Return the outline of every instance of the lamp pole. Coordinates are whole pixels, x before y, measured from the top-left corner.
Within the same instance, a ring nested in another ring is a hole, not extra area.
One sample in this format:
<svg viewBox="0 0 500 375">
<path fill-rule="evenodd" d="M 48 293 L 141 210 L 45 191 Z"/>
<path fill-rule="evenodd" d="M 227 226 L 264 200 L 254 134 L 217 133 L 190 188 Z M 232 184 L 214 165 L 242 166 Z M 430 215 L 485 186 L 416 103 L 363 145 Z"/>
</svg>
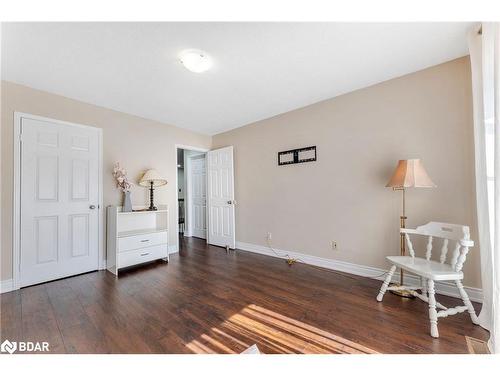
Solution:
<svg viewBox="0 0 500 375">
<path fill-rule="evenodd" d="M 405 195 L 406 191 L 405 187 L 393 187 L 393 191 L 401 190 L 402 194 L 402 214 L 400 217 L 400 228 L 406 228 L 406 218 L 407 220 L 406 212 L 406 208 Z M 412 294 L 407 290 L 391 290 L 391 294 L 392 293 L 401 297 L 410 298 L 414 298 L 413 294 Z M 400 255 L 405 256 L 406 249 L 405 236 L 403 233 L 400 233 Z M 404 286 L 404 272 L 402 268 L 400 268 L 400 281 L 399 286 Z"/>
<path fill-rule="evenodd" d="M 150 205 L 149 210 L 154 211 L 158 209 L 154 206 L 154 181 L 150 181 Z"/>
<path fill-rule="evenodd" d="M 400 227 L 402 228 L 406 228 L 406 220 L 407 218 L 405 212 L 405 188 L 403 187 L 401 188 L 402 194 L 402 214 L 400 217 Z M 400 233 L 400 252 L 401 256 L 405 256 L 405 245 L 406 247 L 405 241 L 405 237 L 403 233 Z M 400 286 L 404 285 L 404 280 L 403 269 L 400 269 Z"/>
</svg>

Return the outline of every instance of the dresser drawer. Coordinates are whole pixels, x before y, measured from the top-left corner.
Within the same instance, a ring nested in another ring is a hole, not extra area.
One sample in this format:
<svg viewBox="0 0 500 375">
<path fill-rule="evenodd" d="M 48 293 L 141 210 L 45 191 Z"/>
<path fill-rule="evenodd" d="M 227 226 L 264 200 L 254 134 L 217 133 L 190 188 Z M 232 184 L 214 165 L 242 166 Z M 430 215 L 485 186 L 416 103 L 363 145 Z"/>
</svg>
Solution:
<svg viewBox="0 0 500 375">
<path fill-rule="evenodd" d="M 116 268 L 121 268 L 130 266 L 159 259 L 168 257 L 168 245 L 164 244 L 155 246 L 147 247 L 140 249 L 124 252 L 117 255 L 118 267 Z"/>
<path fill-rule="evenodd" d="M 118 238 L 118 252 L 125 252 L 131 250 L 163 244 L 168 244 L 168 235 L 166 231 L 163 232 L 158 232 L 146 234 L 136 235 Z"/>
</svg>

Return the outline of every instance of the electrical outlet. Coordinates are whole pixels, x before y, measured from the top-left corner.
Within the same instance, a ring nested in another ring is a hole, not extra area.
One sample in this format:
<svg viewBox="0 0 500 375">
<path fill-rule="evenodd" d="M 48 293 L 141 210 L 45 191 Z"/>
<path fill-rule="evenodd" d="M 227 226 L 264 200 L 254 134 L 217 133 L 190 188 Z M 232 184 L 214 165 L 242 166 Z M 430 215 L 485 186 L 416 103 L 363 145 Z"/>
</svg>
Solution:
<svg viewBox="0 0 500 375">
<path fill-rule="evenodd" d="M 331 241 L 331 246 L 332 250 L 337 250 L 337 242 L 335 241 Z"/>
<path fill-rule="evenodd" d="M 266 237 L 268 241 L 272 240 L 272 234 L 273 233 L 269 232 L 267 233 L 267 237 Z"/>
</svg>

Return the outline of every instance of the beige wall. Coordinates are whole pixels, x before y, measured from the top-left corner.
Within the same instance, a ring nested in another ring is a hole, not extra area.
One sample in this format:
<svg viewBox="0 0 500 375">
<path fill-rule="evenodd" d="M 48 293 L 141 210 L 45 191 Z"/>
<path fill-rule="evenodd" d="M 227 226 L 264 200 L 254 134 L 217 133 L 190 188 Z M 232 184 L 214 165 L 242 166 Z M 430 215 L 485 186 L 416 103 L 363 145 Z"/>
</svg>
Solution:
<svg viewBox="0 0 500 375">
<path fill-rule="evenodd" d="M 176 205 L 174 179 L 177 172 L 175 144 L 179 144 L 210 148 L 212 137 L 199 134 L 168 125 L 122 113 L 8 82 L 2 81 L 1 124 L 1 173 L 2 177 L 1 208 L 2 235 L 1 268 L 1 281 L 12 278 L 12 216 L 13 140 L 13 112 L 18 111 L 76 123 L 103 128 L 104 146 L 104 206 L 121 204 L 121 194 L 115 187 L 111 172 L 114 161 L 120 161 L 134 181 L 138 180 L 145 169 L 153 167 L 159 170 L 169 182 L 168 186 L 156 189 L 156 203 L 167 203 L 173 211 Z M 132 191 L 132 204 L 143 205 L 148 202 L 147 190 L 136 185 Z M 170 234 L 170 241 L 173 245 L 176 238 L 176 225 L 173 213 L 170 214 L 170 225 L 173 229 Z"/>
<path fill-rule="evenodd" d="M 293 111 L 215 136 L 213 140 L 214 147 L 234 145 L 235 154 L 236 224 L 238 241 L 265 246 L 266 232 L 272 232 L 274 247 L 365 265 L 386 268 L 385 256 L 398 253 L 398 218 L 400 211 L 400 194 L 384 187 L 399 159 L 421 158 L 438 189 L 410 190 L 407 194 L 408 226 L 415 226 L 431 220 L 471 225 L 473 239 L 477 240 L 475 205 L 470 73 L 469 58 L 465 57 L 450 62 Z M 312 145 L 317 145 L 318 158 L 317 162 L 277 167 L 277 151 Z M 474 247 L 465 266 L 465 285 L 480 287 L 479 260 L 479 247 Z M 329 245 L 332 240 L 338 241 L 338 251 L 333 251 Z"/>
</svg>

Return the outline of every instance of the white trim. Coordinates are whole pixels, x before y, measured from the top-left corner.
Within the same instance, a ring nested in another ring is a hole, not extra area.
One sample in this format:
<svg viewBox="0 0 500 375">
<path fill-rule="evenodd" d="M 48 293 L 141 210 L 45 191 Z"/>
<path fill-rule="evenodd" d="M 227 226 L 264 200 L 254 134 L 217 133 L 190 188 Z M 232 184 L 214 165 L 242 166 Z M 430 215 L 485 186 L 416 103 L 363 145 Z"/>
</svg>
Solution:
<svg viewBox="0 0 500 375">
<path fill-rule="evenodd" d="M 179 144 L 175 144 L 174 150 L 175 154 L 174 156 L 175 164 L 175 182 L 174 180 L 175 186 L 175 206 L 174 210 L 175 228 L 176 239 L 175 242 L 175 248 L 177 249 L 179 248 L 178 219 L 179 214 L 178 209 L 178 181 L 177 158 L 177 150 L 180 149 L 194 151 L 202 152 L 207 153 L 211 149 L 202 148 L 198 147 Z M 185 210 L 186 208 L 186 201 L 187 197 L 185 193 Z M 186 224 L 185 229 L 186 231 Z M 207 227 L 208 223 L 207 221 Z M 186 185 L 185 188 L 186 190 Z M 208 226 L 207 230 L 208 231 Z"/>
<path fill-rule="evenodd" d="M 98 140 L 99 144 L 98 151 L 98 182 L 99 186 L 98 197 L 98 226 L 99 234 L 98 232 L 99 250 L 98 248 L 99 256 L 99 270 L 106 270 L 106 252 L 104 242 L 104 224 L 106 220 L 105 215 L 106 211 L 103 202 L 103 171 L 104 173 L 103 162 L 104 157 L 103 150 L 103 128 L 97 128 L 99 135 Z"/>
<path fill-rule="evenodd" d="M 185 217 L 184 228 L 184 234 L 183 232 L 184 237 L 192 237 L 191 224 L 191 209 L 192 205 L 191 194 L 191 157 L 184 155 L 183 159 L 184 167 L 184 213 Z"/>
<path fill-rule="evenodd" d="M 23 114 L 18 112 L 14 112 L 14 144 L 13 151 L 14 153 L 13 158 L 14 162 L 13 181 L 13 238 L 12 250 L 13 254 L 12 259 L 13 289 L 20 289 L 20 283 L 20 217 L 21 187 L 21 146 L 21 119 Z"/>
<path fill-rule="evenodd" d="M 13 273 L 12 286 L 12 290 L 20 289 L 20 241 L 21 233 L 20 229 L 21 181 L 21 119 L 26 118 L 41 121 L 49 122 L 83 128 L 92 128 L 98 132 L 98 180 L 99 184 L 98 199 L 99 210 L 98 217 L 98 257 L 98 269 L 102 270 L 106 268 L 106 256 L 103 245 L 104 231 L 103 223 L 104 225 L 103 188 L 103 129 L 92 126 L 73 123 L 15 111 L 14 114 L 14 144 L 13 157 L 14 161 L 13 196 L 13 245 L 12 249 L 13 253 L 13 260 L 12 267 Z"/>
<path fill-rule="evenodd" d="M 182 149 L 186 150 L 202 152 L 206 153 L 206 152 L 210 151 L 210 149 L 197 147 L 195 146 L 191 146 L 179 144 L 175 144 L 176 151 L 178 149 Z M 176 156 L 177 158 L 177 153 Z"/>
<path fill-rule="evenodd" d="M 10 279 L 6 280 L 0 281 L 0 294 L 9 292 L 14 290 L 14 284 L 13 279 Z"/>
<path fill-rule="evenodd" d="M 175 245 L 169 245 L 169 254 L 178 253 L 179 251 L 179 250 L 178 246 L 174 244 Z"/>
<path fill-rule="evenodd" d="M 237 241 L 236 248 L 240 250 L 251 252 L 273 257 L 282 257 L 286 254 L 295 259 L 299 259 L 304 263 L 324 268 L 351 274 L 383 280 L 387 270 L 379 268 L 351 263 L 332 259 L 323 258 L 287 250 L 274 249 L 279 255 L 275 254 L 269 247 Z M 461 298 L 455 285 L 448 282 L 436 282 L 436 293 L 457 298 Z M 483 299 L 482 290 L 479 288 L 465 287 L 470 299 L 476 302 L 482 303 Z M 407 284 L 411 286 L 420 286 L 420 278 L 416 276 L 405 273 L 405 279 Z M 393 281 L 399 281 L 399 273 L 394 273 Z"/>
</svg>

